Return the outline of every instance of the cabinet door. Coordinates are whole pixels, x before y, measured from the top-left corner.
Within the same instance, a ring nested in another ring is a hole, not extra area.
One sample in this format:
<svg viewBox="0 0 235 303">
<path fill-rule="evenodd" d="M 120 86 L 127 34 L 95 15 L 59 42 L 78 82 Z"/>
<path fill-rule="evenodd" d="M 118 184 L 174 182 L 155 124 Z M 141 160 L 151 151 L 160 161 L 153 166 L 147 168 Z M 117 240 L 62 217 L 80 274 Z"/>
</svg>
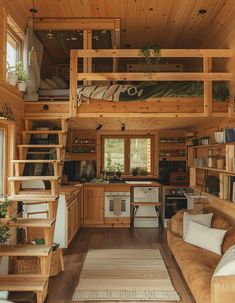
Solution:
<svg viewBox="0 0 235 303">
<path fill-rule="evenodd" d="M 84 224 L 93 224 L 95 225 L 104 223 L 104 188 L 102 187 L 85 187 L 84 190 Z"/>
</svg>

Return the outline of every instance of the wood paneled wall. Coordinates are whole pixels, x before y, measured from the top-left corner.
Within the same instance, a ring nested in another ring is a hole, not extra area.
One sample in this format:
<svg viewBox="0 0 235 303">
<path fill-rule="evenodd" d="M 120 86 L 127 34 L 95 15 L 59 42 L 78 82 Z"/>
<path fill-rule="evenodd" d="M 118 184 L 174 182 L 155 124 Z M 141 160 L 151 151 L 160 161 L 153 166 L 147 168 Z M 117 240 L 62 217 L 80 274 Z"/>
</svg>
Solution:
<svg viewBox="0 0 235 303">
<path fill-rule="evenodd" d="M 20 132 L 22 128 L 23 124 L 24 104 L 23 100 L 22 95 L 18 90 L 18 89 L 6 83 L 5 67 L 4 66 L 5 62 L 6 50 L 5 34 L 6 24 L 6 15 L 9 14 L 18 23 L 17 8 L 13 11 L 11 7 L 8 6 L 9 1 L 4 0 L 0 0 L 0 63 L 1 61 L 0 68 L 0 111 L 3 103 L 7 103 L 10 105 L 15 118 L 16 122 L 17 142 L 20 142 L 21 138 L 20 137 Z M 24 32 L 24 28 L 22 28 L 22 24 L 18 24 Z"/>
</svg>

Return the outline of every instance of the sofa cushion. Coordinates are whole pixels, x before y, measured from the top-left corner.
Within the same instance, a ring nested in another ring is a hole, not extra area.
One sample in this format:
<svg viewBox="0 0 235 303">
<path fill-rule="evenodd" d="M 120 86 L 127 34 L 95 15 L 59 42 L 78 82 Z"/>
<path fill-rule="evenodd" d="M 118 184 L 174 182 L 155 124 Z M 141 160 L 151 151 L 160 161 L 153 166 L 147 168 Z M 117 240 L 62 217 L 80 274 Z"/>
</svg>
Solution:
<svg viewBox="0 0 235 303">
<path fill-rule="evenodd" d="M 168 235 L 168 243 L 177 262 L 182 272 L 184 277 L 190 288 L 197 303 L 210 303 L 210 285 L 212 276 L 216 267 L 219 262 L 221 257 L 214 253 L 204 249 L 197 247 L 186 242 L 181 238 L 176 236 L 171 232 L 169 230 Z"/>
<path fill-rule="evenodd" d="M 222 251 L 223 255 L 232 245 L 235 245 L 235 226 L 231 227 L 227 230 L 227 231 L 225 235 L 224 240 L 222 246 Z"/>
<path fill-rule="evenodd" d="M 183 219 L 183 238 L 185 239 L 187 233 L 189 228 L 189 225 L 190 221 L 193 221 L 202 225 L 209 227 L 211 227 L 211 224 L 213 213 L 201 214 L 190 214 L 186 212 L 184 212 Z"/>
<path fill-rule="evenodd" d="M 214 276 L 222 276 L 235 275 L 235 245 L 234 245 L 230 247 L 223 256 L 217 266 L 213 275 Z"/>
<path fill-rule="evenodd" d="M 200 214 L 204 212 L 200 209 L 191 209 L 189 210 L 181 210 L 176 213 L 171 219 L 171 230 L 174 234 L 178 236 L 183 237 L 183 218 L 184 212 L 186 212 L 190 214 Z"/>
<path fill-rule="evenodd" d="M 185 238 L 185 241 L 189 243 L 221 255 L 222 249 L 222 245 L 226 230 L 218 229 L 211 228 L 200 224 L 190 220 L 189 224 L 189 228 Z"/>
</svg>

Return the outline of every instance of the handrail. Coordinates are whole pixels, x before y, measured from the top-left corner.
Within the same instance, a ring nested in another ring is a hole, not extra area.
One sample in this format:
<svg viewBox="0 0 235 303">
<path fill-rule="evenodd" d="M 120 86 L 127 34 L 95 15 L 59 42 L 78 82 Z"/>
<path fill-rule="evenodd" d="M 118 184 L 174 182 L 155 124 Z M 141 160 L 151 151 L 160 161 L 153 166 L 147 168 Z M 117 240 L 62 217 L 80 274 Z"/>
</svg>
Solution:
<svg viewBox="0 0 235 303">
<path fill-rule="evenodd" d="M 114 72 L 108 73 L 102 72 L 98 73 L 86 72 L 78 72 L 78 58 L 136 58 L 140 57 L 140 49 L 88 49 L 84 50 L 70 50 L 70 116 L 76 117 L 77 111 L 77 81 L 108 80 L 115 81 L 113 80 L 130 81 L 147 81 L 152 80 L 163 81 L 204 81 L 204 110 L 203 115 L 207 117 L 212 115 L 212 81 L 230 81 L 232 78 L 232 73 L 226 72 L 212 72 L 212 58 L 228 58 L 232 56 L 232 51 L 229 49 L 162 49 L 160 55 L 165 58 L 202 58 L 203 72 L 155 72 L 151 73 L 151 80 L 149 76 L 149 75 L 143 72 L 138 73 L 134 72 L 126 73 Z M 154 57 L 154 51 L 149 54 Z"/>
</svg>

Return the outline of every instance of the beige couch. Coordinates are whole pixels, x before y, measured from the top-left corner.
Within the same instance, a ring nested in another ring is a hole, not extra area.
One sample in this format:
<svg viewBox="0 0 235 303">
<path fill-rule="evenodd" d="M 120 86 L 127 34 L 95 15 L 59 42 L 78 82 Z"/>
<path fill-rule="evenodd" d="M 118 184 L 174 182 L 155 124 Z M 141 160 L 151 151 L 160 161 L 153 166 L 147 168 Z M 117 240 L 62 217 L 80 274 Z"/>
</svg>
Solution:
<svg viewBox="0 0 235 303">
<path fill-rule="evenodd" d="M 235 276 L 227 276 L 213 277 L 213 274 L 216 267 L 221 258 L 221 256 L 207 250 L 197 247 L 186 242 L 182 239 L 183 231 L 183 215 L 184 211 L 180 211 L 168 222 L 167 241 L 174 257 L 179 266 L 188 285 L 197 303 L 235 303 Z M 232 245 L 235 244 L 235 225 L 233 225 L 231 220 L 220 212 L 208 206 L 203 212 L 213 212 L 212 225 L 213 228 L 223 229 L 227 229 L 222 246 L 222 254 Z M 199 210 L 192 210 L 188 213 L 199 213 Z"/>
</svg>

